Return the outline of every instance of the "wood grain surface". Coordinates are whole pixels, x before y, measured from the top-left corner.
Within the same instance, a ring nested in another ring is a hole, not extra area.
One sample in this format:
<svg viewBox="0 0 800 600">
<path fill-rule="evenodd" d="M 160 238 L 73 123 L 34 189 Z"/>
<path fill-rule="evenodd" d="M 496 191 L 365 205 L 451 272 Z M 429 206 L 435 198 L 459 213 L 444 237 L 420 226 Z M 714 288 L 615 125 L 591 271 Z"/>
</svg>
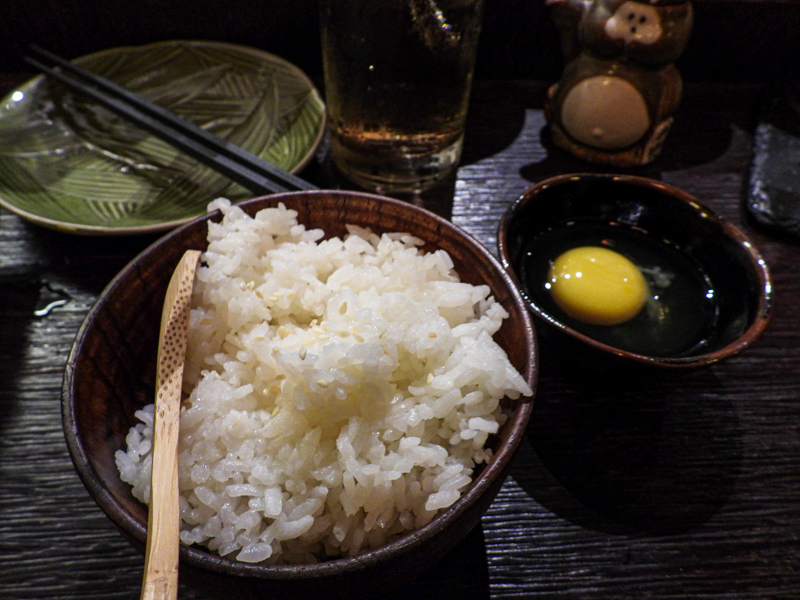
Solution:
<svg viewBox="0 0 800 600">
<path fill-rule="evenodd" d="M 661 157 L 649 167 L 629 172 L 660 179 L 688 191 L 750 234 L 771 267 L 775 292 L 774 319 L 761 339 L 740 355 L 705 370 L 642 381 L 591 378 L 542 343 L 543 366 L 529 433 L 501 492 L 477 529 L 447 558 L 414 583 L 388 592 L 385 598 L 622 600 L 647 598 L 720 600 L 793 599 L 800 597 L 800 310 L 800 249 L 797 241 L 771 236 L 748 223 L 743 209 L 759 85 L 740 83 L 690 83 L 678 119 Z M 138 596 L 144 562 L 90 499 L 70 463 L 61 427 L 60 394 L 65 361 L 83 318 L 107 282 L 153 238 L 85 238 L 39 229 L 4 211 L 0 215 L 0 566 L 0 599 L 130 599 Z M 506 206 L 530 184 L 552 174 L 600 169 L 573 160 L 548 144 L 542 108 L 546 84 L 529 81 L 479 81 L 473 94 L 464 163 L 455 180 L 416 201 L 451 219 L 495 252 L 497 222 Z M 329 167 L 324 146 L 304 175 L 320 186 L 343 186 Z M 205 600 L 207 593 L 183 584 L 180 598 Z"/>
</svg>

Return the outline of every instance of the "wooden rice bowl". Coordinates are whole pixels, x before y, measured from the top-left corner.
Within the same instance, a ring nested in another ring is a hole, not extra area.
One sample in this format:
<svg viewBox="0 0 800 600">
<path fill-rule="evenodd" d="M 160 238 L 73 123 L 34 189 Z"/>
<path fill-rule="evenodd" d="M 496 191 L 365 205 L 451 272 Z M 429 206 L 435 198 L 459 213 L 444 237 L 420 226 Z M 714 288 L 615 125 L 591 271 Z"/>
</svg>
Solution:
<svg viewBox="0 0 800 600">
<path fill-rule="evenodd" d="M 79 475 L 93 499 L 131 543 L 143 553 L 146 537 L 147 507 L 132 496 L 130 485 L 121 480 L 113 457 L 116 451 L 125 448 L 125 436 L 137 421 L 133 413 L 153 401 L 158 331 L 163 299 L 171 273 L 186 249 L 206 250 L 207 221 L 221 219 L 218 211 L 191 221 L 151 245 L 122 270 L 106 288 L 80 328 L 67 363 L 62 393 L 63 422 L 68 447 Z M 227 597 L 361 597 L 373 589 L 381 589 L 414 578 L 452 550 L 478 523 L 502 485 L 513 454 L 523 439 L 532 408 L 532 397 L 502 403 L 509 420 L 492 440 L 494 459 L 478 472 L 473 482 L 458 501 L 425 526 L 377 550 L 351 558 L 336 559 L 314 565 L 274 566 L 241 563 L 195 546 L 180 546 L 181 580 Z M 346 191 L 313 191 L 275 195 L 249 200 L 239 205 L 250 215 L 281 202 L 299 213 L 298 220 L 309 228 L 322 228 L 328 237 L 345 235 L 345 223 L 368 227 L 377 232 L 404 231 L 425 240 L 424 251 L 441 248 L 449 252 L 463 281 L 489 285 L 494 296 L 511 314 L 495 338 L 535 390 L 539 359 L 532 317 L 509 275 L 485 248 L 447 220 L 409 203 L 373 195 Z"/>
</svg>

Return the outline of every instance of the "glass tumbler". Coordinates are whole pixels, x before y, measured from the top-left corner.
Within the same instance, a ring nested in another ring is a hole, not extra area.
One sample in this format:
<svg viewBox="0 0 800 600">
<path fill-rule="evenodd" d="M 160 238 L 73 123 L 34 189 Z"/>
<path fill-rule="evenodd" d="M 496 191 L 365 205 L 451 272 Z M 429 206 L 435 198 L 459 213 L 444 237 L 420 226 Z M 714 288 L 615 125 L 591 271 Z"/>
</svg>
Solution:
<svg viewBox="0 0 800 600">
<path fill-rule="evenodd" d="M 482 20 L 484 0 L 321 0 L 322 50 L 332 158 L 340 171 L 361 187 L 382 193 L 422 191 L 447 178 L 458 167 L 463 145 L 464 129 Z"/>
</svg>

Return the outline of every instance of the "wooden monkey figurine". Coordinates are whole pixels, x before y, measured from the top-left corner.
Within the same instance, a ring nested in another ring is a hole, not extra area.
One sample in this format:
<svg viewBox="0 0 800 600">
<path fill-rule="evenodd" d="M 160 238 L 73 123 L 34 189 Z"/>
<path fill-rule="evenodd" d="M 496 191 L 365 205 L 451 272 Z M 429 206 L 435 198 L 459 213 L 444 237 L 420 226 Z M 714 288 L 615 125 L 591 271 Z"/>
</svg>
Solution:
<svg viewBox="0 0 800 600">
<path fill-rule="evenodd" d="M 659 153 L 681 100 L 683 85 L 679 71 L 673 64 L 686 47 L 693 23 L 693 10 L 690 0 L 546 0 L 559 31 L 566 65 L 560 80 L 549 89 L 545 112 L 555 143 L 580 158 L 593 162 L 625 166 L 643 165 L 652 161 Z"/>
</svg>

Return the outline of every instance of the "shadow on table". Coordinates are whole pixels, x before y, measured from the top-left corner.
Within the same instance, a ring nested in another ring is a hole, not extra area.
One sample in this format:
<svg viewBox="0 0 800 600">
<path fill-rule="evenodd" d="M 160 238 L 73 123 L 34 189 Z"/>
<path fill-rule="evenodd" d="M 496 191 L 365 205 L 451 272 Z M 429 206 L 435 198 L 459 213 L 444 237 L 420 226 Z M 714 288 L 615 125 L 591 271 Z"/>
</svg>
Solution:
<svg viewBox="0 0 800 600">
<path fill-rule="evenodd" d="M 472 600 L 488 600 L 490 596 L 489 585 L 488 564 L 483 530 L 480 524 L 469 533 L 465 539 L 444 558 L 412 581 L 396 585 L 386 590 L 374 589 L 368 590 L 331 589 L 328 597 L 349 598 L 356 600 L 440 600 L 454 598 L 460 598 Z M 265 589 L 251 591 L 246 588 L 237 588 L 236 592 L 212 589 L 197 582 L 193 582 L 181 585 L 181 598 L 203 600 L 211 598 L 226 600 L 233 597 L 251 599 L 271 597 Z M 306 596 L 299 592 L 295 600 L 303 600 Z"/>
<path fill-rule="evenodd" d="M 112 278 L 131 260 L 139 253 L 165 233 L 151 233 L 139 235 L 101 235 L 97 236 L 67 233 L 49 229 L 25 222 L 25 226 L 29 229 L 29 252 L 41 262 L 43 270 L 54 273 L 58 278 L 67 278 L 82 291 L 97 296 Z"/>
<path fill-rule="evenodd" d="M 490 599 L 488 566 L 483 529 L 479 524 L 446 558 L 421 575 L 414 581 L 397 587 L 384 595 L 377 595 L 374 600 L 440 600 L 444 598 L 462 598 L 472 600 L 486 600 Z"/>
<path fill-rule="evenodd" d="M 475 90 L 471 98 L 467 118 L 464 147 L 461 162 L 462 166 L 476 163 L 483 159 L 500 154 L 515 143 L 525 126 L 526 112 L 532 108 L 536 109 L 542 106 L 545 88 L 541 86 L 528 87 L 515 85 L 513 81 L 503 87 L 476 81 Z"/>
<path fill-rule="evenodd" d="M 37 318 L 35 313 L 40 302 L 42 284 L 39 273 L 34 269 L 18 269 L 12 265 L 1 265 L 0 270 L 0 339 L 2 343 L 0 350 L 0 377 L 2 381 L 0 397 L 0 413 L 3 417 L 0 421 L 0 438 L 5 427 L 13 422 L 12 415 L 18 408 L 18 399 L 16 393 L 18 386 L 17 381 L 23 371 L 21 363 L 25 354 L 24 348 L 28 342 L 28 329 L 32 321 Z"/>
<path fill-rule="evenodd" d="M 514 471 L 513 476 L 531 497 L 556 514 L 583 527 L 613 533 L 675 534 L 693 529 L 714 516 L 732 493 L 741 465 L 743 450 L 742 430 L 734 407 L 725 398 L 698 391 L 717 388 L 712 371 L 701 371 L 643 383 L 584 381 L 565 365 L 553 365 L 550 369 L 557 378 L 542 378 L 537 394 L 529 434 L 535 452 L 529 458 L 533 463 L 522 472 Z"/>
</svg>

